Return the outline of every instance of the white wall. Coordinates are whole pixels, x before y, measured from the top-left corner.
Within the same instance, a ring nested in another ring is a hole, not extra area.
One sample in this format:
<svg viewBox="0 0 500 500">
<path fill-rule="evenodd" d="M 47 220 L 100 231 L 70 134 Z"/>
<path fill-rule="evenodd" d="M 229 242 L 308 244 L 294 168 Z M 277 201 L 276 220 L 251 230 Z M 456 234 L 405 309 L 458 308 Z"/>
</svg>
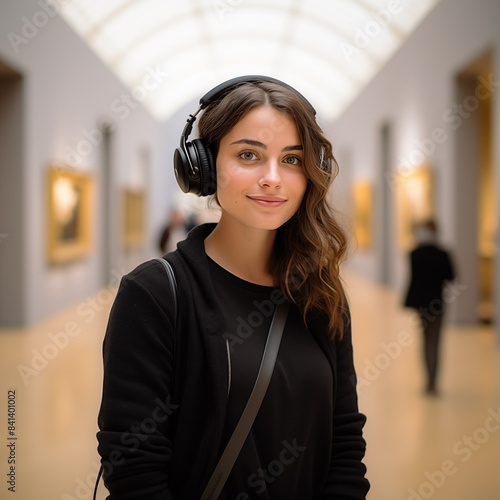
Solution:
<svg viewBox="0 0 500 500">
<path fill-rule="evenodd" d="M 23 75 L 23 162 L 15 176 L 22 179 L 24 193 L 22 222 L 16 229 L 23 232 L 26 246 L 17 249 L 18 258 L 8 263 L 15 272 L 10 275 L 22 277 L 25 269 L 24 303 L 22 317 L 10 318 L 9 323 L 31 324 L 71 304 L 77 304 L 96 292 L 107 279 L 102 274 L 102 226 L 104 214 L 103 193 L 99 192 L 95 207 L 94 249 L 89 257 L 60 267 L 50 267 L 46 260 L 46 174 L 49 162 L 73 163 L 73 167 L 91 173 L 95 178 L 98 189 L 102 189 L 102 144 L 97 130 L 101 120 L 105 118 L 112 120 L 116 127 L 113 139 L 113 161 L 115 169 L 113 188 L 119 201 L 119 189 L 124 186 L 143 182 L 140 177 L 141 151 L 149 150 L 150 162 L 146 182 L 149 196 L 147 242 L 144 248 L 126 254 L 120 246 L 120 222 L 118 205 L 112 215 L 112 269 L 119 275 L 146 258 L 157 254 L 155 230 L 165 217 L 157 208 L 163 204 L 159 193 L 173 189 L 173 179 L 164 173 L 171 161 L 163 147 L 165 127 L 155 122 L 139 103 L 133 101 L 133 106 L 119 103 L 127 90 L 58 15 L 44 10 L 41 3 L 27 0 L 1 3 L 0 10 L 0 59 Z M 85 140 L 90 147 L 78 162 L 68 154 L 69 148 L 85 152 Z M 9 283 L 4 283 L 0 291 L 3 296 L 8 292 Z"/>
<path fill-rule="evenodd" d="M 367 178 L 374 182 L 376 199 L 375 206 L 375 246 L 371 250 L 359 251 L 350 263 L 351 267 L 378 282 L 381 260 L 379 239 L 386 224 L 391 226 L 390 255 L 393 266 L 390 282 L 403 295 L 407 278 L 407 257 L 398 247 L 395 236 L 395 213 L 392 201 L 393 212 L 389 220 L 381 220 L 381 183 L 387 182 L 380 167 L 380 128 L 385 123 L 390 123 L 392 130 L 391 164 L 393 173 L 408 159 L 416 165 L 418 159 L 430 162 L 435 170 L 436 192 L 435 198 L 437 218 L 440 223 L 442 242 L 451 248 L 457 242 L 462 223 L 456 216 L 459 202 L 456 197 L 455 168 L 456 133 L 451 128 L 450 111 L 456 101 L 456 73 L 489 48 L 493 49 L 494 80 L 498 82 L 498 69 L 500 65 L 500 32 L 497 27 L 500 16 L 500 3 L 496 0 L 442 0 L 358 98 L 328 130 L 339 157 L 344 182 L 348 184 L 354 179 Z M 498 178 L 500 155 L 500 100 L 494 94 L 493 132 L 493 163 Z M 453 305 L 456 310 L 473 298 L 475 283 L 468 282 L 469 287 Z M 462 248 L 455 248 L 459 267 L 463 272 L 470 263 L 461 261 Z M 418 141 L 427 143 L 428 154 L 420 155 Z M 432 139 L 433 131 L 438 128 L 444 130 L 438 141 Z M 357 56 L 360 64 L 364 56 L 362 52 Z M 341 164 L 347 155 L 346 168 Z"/>
</svg>

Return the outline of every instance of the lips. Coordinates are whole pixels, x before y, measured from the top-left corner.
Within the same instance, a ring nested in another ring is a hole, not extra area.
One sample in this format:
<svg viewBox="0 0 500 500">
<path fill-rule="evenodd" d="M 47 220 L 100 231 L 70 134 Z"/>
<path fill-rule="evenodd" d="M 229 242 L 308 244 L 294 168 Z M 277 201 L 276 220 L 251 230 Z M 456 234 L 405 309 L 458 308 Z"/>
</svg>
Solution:
<svg viewBox="0 0 500 500">
<path fill-rule="evenodd" d="M 257 195 L 252 195 L 247 197 L 261 206 L 270 207 L 277 207 L 281 206 L 286 202 L 285 198 L 275 196 Z"/>
</svg>

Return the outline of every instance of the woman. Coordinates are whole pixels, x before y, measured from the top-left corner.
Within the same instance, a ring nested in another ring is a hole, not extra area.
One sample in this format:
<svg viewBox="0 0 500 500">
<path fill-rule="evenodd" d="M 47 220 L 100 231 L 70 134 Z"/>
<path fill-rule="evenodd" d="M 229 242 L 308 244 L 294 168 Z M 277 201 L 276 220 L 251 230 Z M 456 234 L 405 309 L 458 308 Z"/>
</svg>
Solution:
<svg viewBox="0 0 500 500">
<path fill-rule="evenodd" d="M 346 249 L 346 240 L 327 203 L 327 190 L 336 174 L 331 145 L 315 121 L 315 110 L 298 92 L 282 82 L 265 77 L 242 77 L 220 85 L 201 98 L 200 139 L 186 143 L 196 115 L 191 115 L 175 158 L 176 172 L 181 189 L 203 195 L 214 193 L 221 210 L 220 222 L 196 227 L 173 253 L 166 255 L 177 277 L 180 314 L 175 318 L 172 295 L 163 267 L 156 261 L 146 262 L 124 277 L 110 315 L 104 346 L 105 376 L 98 437 L 105 478 L 111 499 L 199 499 L 243 411 L 255 381 L 273 311 L 283 300 L 291 303 L 274 372 L 258 414 L 222 492 L 222 499 L 364 499 L 369 487 L 362 460 L 366 446 L 361 433 L 366 418 L 358 411 L 353 364 L 349 313 L 338 270 Z"/>
</svg>

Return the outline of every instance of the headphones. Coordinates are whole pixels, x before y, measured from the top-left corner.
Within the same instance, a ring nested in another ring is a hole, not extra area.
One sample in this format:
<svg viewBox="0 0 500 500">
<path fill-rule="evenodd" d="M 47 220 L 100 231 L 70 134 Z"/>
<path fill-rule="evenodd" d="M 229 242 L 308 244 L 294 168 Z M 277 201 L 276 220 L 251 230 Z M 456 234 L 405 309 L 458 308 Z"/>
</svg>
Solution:
<svg viewBox="0 0 500 500">
<path fill-rule="evenodd" d="M 241 82 L 264 81 L 278 83 L 292 90 L 304 100 L 316 116 L 316 111 L 306 98 L 291 86 L 281 81 L 271 77 L 256 75 L 248 75 L 231 79 L 218 85 L 201 97 L 199 103 L 199 108 L 194 114 L 190 114 L 180 139 L 180 146 L 174 151 L 174 170 L 177 181 L 182 191 L 186 193 L 192 193 L 198 196 L 207 196 L 216 193 L 216 162 L 212 152 L 201 139 L 195 139 L 191 142 L 187 142 L 198 113 Z M 329 173 L 331 172 L 331 159 L 324 160 L 324 152 L 322 148 L 320 162 L 321 169 Z"/>
</svg>

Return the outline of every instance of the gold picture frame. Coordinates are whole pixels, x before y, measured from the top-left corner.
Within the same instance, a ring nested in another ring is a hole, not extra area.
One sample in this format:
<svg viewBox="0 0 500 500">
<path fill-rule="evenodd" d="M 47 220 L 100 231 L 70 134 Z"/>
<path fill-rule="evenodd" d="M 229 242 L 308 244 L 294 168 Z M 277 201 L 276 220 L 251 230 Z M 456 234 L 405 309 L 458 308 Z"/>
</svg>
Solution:
<svg viewBox="0 0 500 500">
<path fill-rule="evenodd" d="M 127 249 L 136 248 L 142 246 L 145 240 L 145 216 L 146 196 L 144 190 L 140 189 L 125 188 L 122 193 L 122 228 L 123 226 L 122 236 L 123 246 Z"/>
<path fill-rule="evenodd" d="M 424 165 L 410 172 L 402 172 L 398 174 L 398 181 L 396 185 L 396 197 L 398 229 L 398 240 L 400 248 L 406 251 L 410 250 L 414 247 L 415 243 L 413 231 L 416 224 L 426 221 L 434 217 L 434 197 L 433 170 L 430 165 Z"/>
<path fill-rule="evenodd" d="M 83 172 L 68 169 L 68 168 L 55 165 L 50 165 L 48 173 L 48 231 L 47 246 L 48 262 L 52 265 L 64 264 L 85 257 L 90 253 L 92 244 L 92 227 L 91 229 L 94 184 L 92 176 Z"/>
<path fill-rule="evenodd" d="M 358 180 L 353 183 L 352 188 L 353 214 L 353 224 L 356 241 L 358 249 L 369 249 L 372 245 L 373 204 L 373 190 L 371 182 L 362 180 Z"/>
</svg>

